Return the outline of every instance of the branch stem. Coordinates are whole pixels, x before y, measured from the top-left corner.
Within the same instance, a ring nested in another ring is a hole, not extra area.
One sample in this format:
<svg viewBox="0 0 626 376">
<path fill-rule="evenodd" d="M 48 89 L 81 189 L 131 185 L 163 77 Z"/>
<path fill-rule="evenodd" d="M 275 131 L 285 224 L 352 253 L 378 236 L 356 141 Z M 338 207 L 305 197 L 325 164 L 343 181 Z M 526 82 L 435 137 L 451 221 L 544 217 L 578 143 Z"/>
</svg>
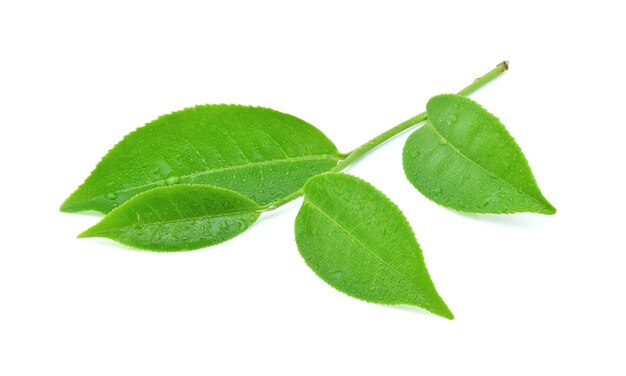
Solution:
<svg viewBox="0 0 626 376">
<path fill-rule="evenodd" d="M 427 120 L 427 112 L 422 112 L 384 132 L 347 154 L 346 158 L 342 160 L 333 168 L 329 171 L 336 172 L 341 171 L 370 151 L 401 133 Z M 469 85 L 458 92 L 457 95 L 468 96 L 496 78 L 508 69 L 508 61 L 503 61 L 493 69 L 477 79 Z M 303 195 L 303 188 L 283 198 L 262 208 L 262 211 L 268 211 L 273 210 Z"/>
</svg>

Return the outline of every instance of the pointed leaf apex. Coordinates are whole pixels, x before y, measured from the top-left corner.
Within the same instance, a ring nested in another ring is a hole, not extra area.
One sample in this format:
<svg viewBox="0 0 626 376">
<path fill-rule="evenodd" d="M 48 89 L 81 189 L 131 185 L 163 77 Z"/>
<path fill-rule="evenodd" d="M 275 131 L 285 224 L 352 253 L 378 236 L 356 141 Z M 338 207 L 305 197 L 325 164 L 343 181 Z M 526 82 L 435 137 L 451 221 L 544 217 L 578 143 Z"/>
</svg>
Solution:
<svg viewBox="0 0 626 376">
<path fill-rule="evenodd" d="M 450 320 L 454 320 L 454 315 L 442 299 L 439 304 L 435 307 L 432 308 L 434 309 L 428 310 L 432 313 L 442 317 Z"/>
<path fill-rule="evenodd" d="M 557 210 L 553 205 L 546 201 L 547 204 L 546 209 L 547 209 L 543 214 L 551 215 L 556 214 Z"/>
<path fill-rule="evenodd" d="M 93 230 L 95 226 L 84 231 L 78 235 L 77 236 L 78 239 L 85 238 L 90 238 L 97 237 L 97 235 L 95 235 Z"/>
</svg>

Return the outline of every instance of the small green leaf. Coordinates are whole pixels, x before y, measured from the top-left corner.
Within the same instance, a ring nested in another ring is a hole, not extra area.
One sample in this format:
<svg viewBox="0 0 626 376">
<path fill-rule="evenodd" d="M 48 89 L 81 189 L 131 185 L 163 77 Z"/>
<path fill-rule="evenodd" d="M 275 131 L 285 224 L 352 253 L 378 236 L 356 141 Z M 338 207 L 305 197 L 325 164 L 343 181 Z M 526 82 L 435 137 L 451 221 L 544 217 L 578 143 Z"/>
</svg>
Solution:
<svg viewBox="0 0 626 376">
<path fill-rule="evenodd" d="M 435 289 L 425 265 L 422 253 L 408 222 L 398 207 L 383 194 L 367 182 L 346 174 L 326 173 L 310 179 L 304 187 L 305 198 L 295 223 L 296 242 L 303 258 L 319 277 L 340 291 L 366 301 L 384 304 L 404 304 L 418 306 L 438 315 L 451 319 L 453 315 Z"/>
<path fill-rule="evenodd" d="M 107 213 L 137 194 L 158 187 L 180 184 L 203 184 L 224 187 L 238 192 L 263 205 L 276 201 L 300 189 L 309 178 L 334 167 L 341 158 L 334 144 L 317 129 L 308 123 L 293 116 L 265 108 L 234 105 L 202 105 L 165 115 L 129 134 L 106 155 L 87 179 L 62 205 L 61 210 L 67 212 L 76 212 L 89 210 Z"/>
<path fill-rule="evenodd" d="M 218 244 L 239 235 L 255 222 L 259 216 L 261 208 L 254 202 L 239 193 L 218 187 L 199 185 L 177 185 L 177 186 L 157 188 L 137 195 L 111 212 L 97 224 L 81 234 L 78 238 L 97 237 L 108 238 L 135 248 L 157 251 L 174 251 L 191 250 Z"/>
<path fill-rule="evenodd" d="M 403 151 L 403 166 L 407 178 L 420 192 L 433 201 L 441 205 L 464 212 L 491 213 L 535 212 L 545 214 L 554 214 L 556 210 L 541 193 L 529 165 L 520 148 L 501 122 L 477 103 L 463 96 L 447 94 L 433 97 L 427 104 L 428 121 L 408 138 Z"/>
</svg>

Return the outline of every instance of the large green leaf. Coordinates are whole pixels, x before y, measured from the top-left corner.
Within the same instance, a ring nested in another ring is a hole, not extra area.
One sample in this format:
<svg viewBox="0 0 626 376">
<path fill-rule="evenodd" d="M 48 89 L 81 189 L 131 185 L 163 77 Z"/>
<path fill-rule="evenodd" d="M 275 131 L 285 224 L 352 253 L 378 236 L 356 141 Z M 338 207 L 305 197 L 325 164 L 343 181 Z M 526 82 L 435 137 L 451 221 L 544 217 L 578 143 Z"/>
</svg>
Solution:
<svg viewBox="0 0 626 376">
<path fill-rule="evenodd" d="M 179 185 L 168 187 L 158 188 L 139 194 L 112 211 L 96 225 L 79 235 L 80 238 L 95 237 L 109 238 L 132 247 L 156 251 L 178 251 L 196 249 L 221 243 L 240 234 L 256 221 L 260 214 L 261 209 L 255 202 L 236 192 L 222 188 L 203 185 Z"/>
<path fill-rule="evenodd" d="M 309 178 L 333 167 L 341 157 L 333 143 L 315 127 L 293 116 L 265 108 L 230 105 L 202 105 L 165 115 L 129 134 L 106 155 L 87 179 L 62 205 L 61 210 L 68 212 L 92 210 L 106 213 L 140 192 L 167 185 L 180 184 L 203 184 L 219 186 L 239 192 L 262 205 L 267 204 L 284 197 L 300 189 Z"/>
<path fill-rule="evenodd" d="M 403 151 L 403 165 L 407 178 L 422 194 L 441 205 L 465 212 L 492 213 L 535 212 L 552 215 L 556 210 L 541 193 L 529 165 L 520 148 L 501 122 L 477 103 L 463 96 L 447 94 L 433 97 L 427 104 L 428 121 L 408 138 Z"/>
<path fill-rule="evenodd" d="M 399 208 L 383 194 L 367 182 L 347 174 L 327 173 L 314 177 L 304 186 L 305 200 L 295 222 L 296 241 L 300 252 L 308 265 L 326 282 L 340 291 L 357 298 L 375 303 L 416 305 L 440 316 L 452 319 L 453 315 L 436 291 L 425 265 L 422 253 L 409 224 Z"/>
</svg>

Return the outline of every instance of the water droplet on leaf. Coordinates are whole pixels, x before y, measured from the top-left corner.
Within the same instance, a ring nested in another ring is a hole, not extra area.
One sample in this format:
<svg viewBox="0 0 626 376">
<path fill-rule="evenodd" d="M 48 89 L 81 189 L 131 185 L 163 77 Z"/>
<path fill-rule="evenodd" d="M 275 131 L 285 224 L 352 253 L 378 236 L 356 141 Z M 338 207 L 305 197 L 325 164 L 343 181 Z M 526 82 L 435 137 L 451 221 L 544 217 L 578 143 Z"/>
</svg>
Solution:
<svg viewBox="0 0 626 376">
<path fill-rule="evenodd" d="M 171 177 L 167 179 L 166 178 L 165 183 L 168 185 L 174 185 L 180 182 L 180 177 Z"/>
<path fill-rule="evenodd" d="M 116 193 L 112 192 L 105 194 L 105 198 L 109 200 L 115 200 L 119 197 L 118 196 Z"/>
</svg>

